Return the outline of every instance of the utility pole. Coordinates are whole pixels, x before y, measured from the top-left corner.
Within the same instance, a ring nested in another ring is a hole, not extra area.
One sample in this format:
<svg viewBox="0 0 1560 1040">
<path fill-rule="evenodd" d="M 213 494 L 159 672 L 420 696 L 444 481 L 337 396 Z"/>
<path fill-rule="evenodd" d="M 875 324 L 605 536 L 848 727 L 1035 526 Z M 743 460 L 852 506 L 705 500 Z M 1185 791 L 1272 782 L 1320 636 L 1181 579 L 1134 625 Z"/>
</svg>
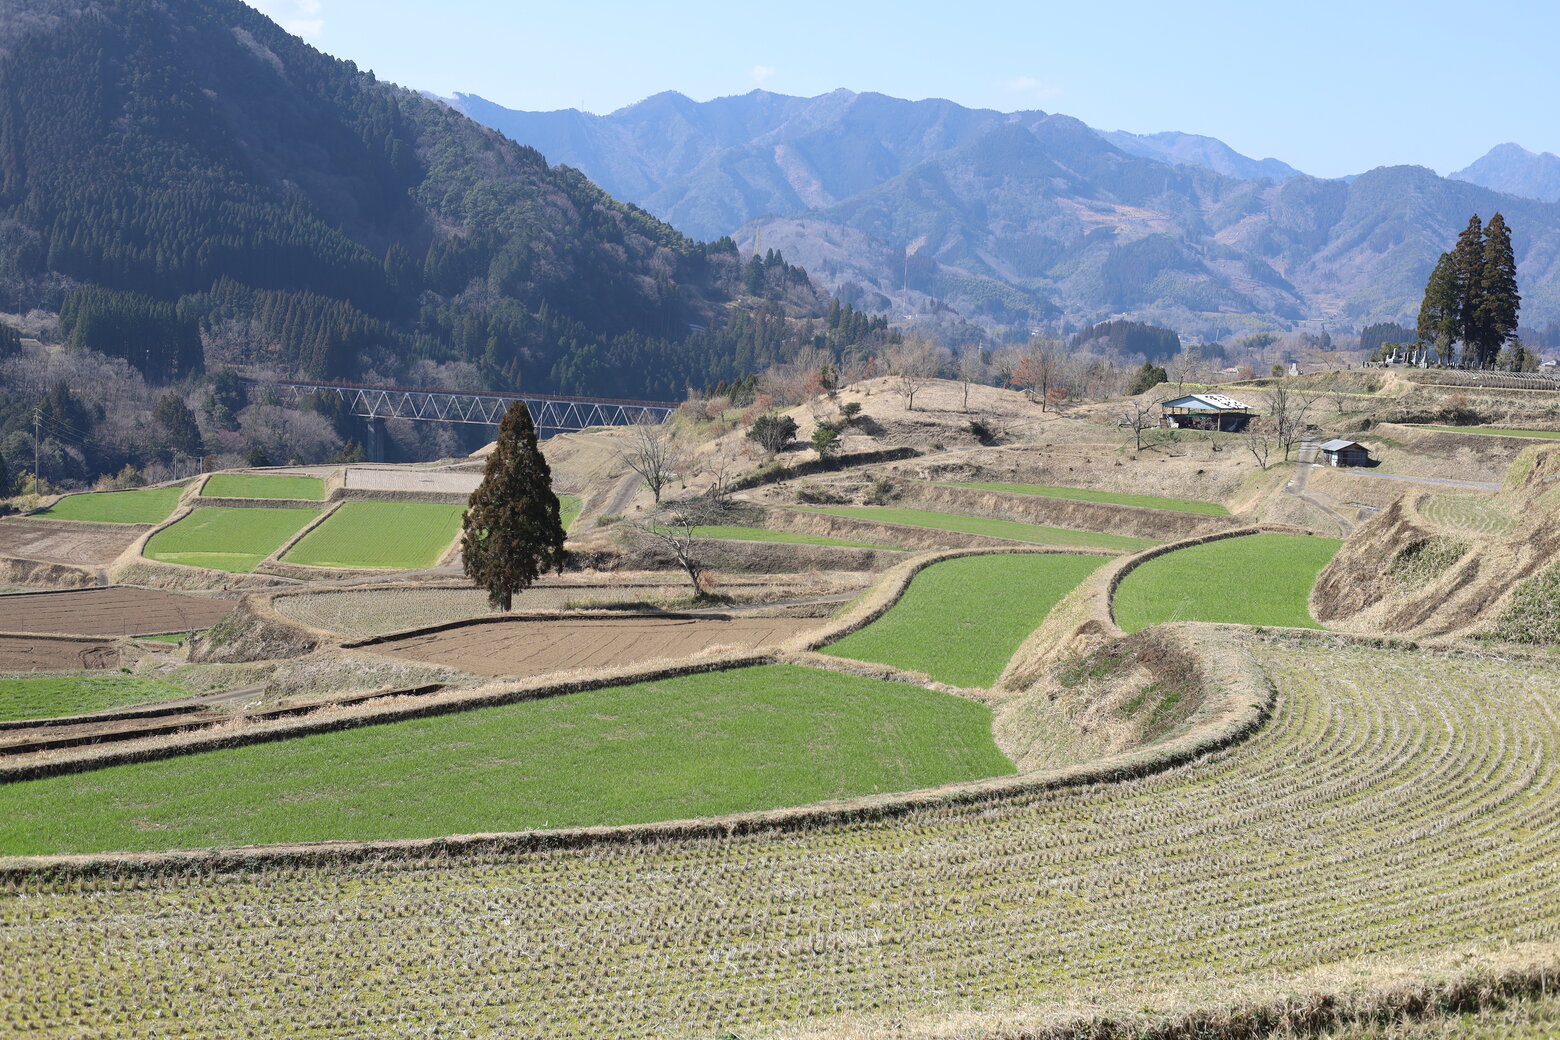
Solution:
<svg viewBox="0 0 1560 1040">
<path fill-rule="evenodd" d="M 41 412 L 41 406 L 35 405 L 33 418 L 34 426 L 34 465 L 33 469 L 34 481 L 34 492 L 40 494 L 42 487 L 39 472 L 40 444 Z"/>
</svg>

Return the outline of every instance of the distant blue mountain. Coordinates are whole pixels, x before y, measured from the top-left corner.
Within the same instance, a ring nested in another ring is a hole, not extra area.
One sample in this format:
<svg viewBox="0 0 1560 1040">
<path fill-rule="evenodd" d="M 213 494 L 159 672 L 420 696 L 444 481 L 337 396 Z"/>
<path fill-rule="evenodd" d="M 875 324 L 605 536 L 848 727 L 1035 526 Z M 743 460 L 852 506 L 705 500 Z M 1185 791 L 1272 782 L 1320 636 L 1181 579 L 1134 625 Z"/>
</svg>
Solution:
<svg viewBox="0 0 1560 1040">
<path fill-rule="evenodd" d="M 1560 319 L 1560 205 L 1509 196 L 1419 167 L 1388 167 L 1337 181 L 1308 177 L 1279 160 L 1244 157 L 1215 139 L 1190 134 L 1101 132 L 1065 115 L 966 108 L 944 100 L 912 101 L 841 90 L 809 99 L 759 91 L 701 103 L 667 92 L 602 117 L 579 112 L 517 112 L 465 94 L 449 102 L 473 118 L 584 172 L 610 192 L 701 238 L 732 234 L 743 248 L 778 249 L 849 303 L 928 320 L 947 314 L 992 327 L 1073 326 L 1119 315 L 1156 321 L 1186 332 L 1220 337 L 1274 322 L 1321 318 L 1338 327 L 1414 319 L 1430 269 L 1472 214 L 1502 211 L 1515 229 L 1526 325 Z"/>
<path fill-rule="evenodd" d="M 1550 153 L 1534 153 L 1514 143 L 1506 143 L 1497 146 L 1470 166 L 1450 174 L 1451 178 L 1479 185 L 1505 194 L 1551 202 L 1560 201 L 1560 156 Z"/>
</svg>

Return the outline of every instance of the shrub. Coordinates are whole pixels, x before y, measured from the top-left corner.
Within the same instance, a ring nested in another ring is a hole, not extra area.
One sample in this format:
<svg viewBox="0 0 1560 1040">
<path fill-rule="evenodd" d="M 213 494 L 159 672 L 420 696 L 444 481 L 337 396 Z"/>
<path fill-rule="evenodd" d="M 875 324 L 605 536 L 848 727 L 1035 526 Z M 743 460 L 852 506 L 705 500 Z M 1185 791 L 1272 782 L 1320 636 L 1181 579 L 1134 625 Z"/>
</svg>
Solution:
<svg viewBox="0 0 1560 1040">
<path fill-rule="evenodd" d="M 769 414 L 760 416 L 754 420 L 746 436 L 772 455 L 785 448 L 796 435 L 798 428 L 795 420 L 788 416 Z"/>
<path fill-rule="evenodd" d="M 903 493 L 899 487 L 886 477 L 879 477 L 872 482 L 867 491 L 864 498 L 865 503 L 869 505 L 885 505 L 900 498 Z"/>
<path fill-rule="evenodd" d="M 859 416 L 862 410 L 862 406 L 860 402 L 848 402 L 841 407 L 844 425 L 849 425 Z"/>
<path fill-rule="evenodd" d="M 982 421 L 977 419 L 972 419 L 968 424 L 967 431 L 984 445 L 991 444 L 995 438 L 995 432 Z"/>
<path fill-rule="evenodd" d="M 821 460 L 831 458 L 839 451 L 839 434 L 835 429 L 821 423 L 811 437 L 812 446 Z"/>
</svg>

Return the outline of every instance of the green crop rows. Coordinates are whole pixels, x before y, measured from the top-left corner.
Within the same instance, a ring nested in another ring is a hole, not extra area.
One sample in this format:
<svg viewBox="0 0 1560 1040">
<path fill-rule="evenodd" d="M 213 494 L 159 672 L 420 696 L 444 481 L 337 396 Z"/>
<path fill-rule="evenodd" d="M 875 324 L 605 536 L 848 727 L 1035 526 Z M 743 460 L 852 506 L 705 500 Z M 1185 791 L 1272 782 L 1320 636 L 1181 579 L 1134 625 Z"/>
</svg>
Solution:
<svg viewBox="0 0 1560 1040">
<path fill-rule="evenodd" d="M 991 738 L 991 710 L 979 703 L 907 685 L 790 666 L 774 666 L 698 675 L 113 768 L 80 774 L 0 786 L 0 848 L 12 853 L 112 851 L 331 839 L 371 839 L 653 821 L 777 807 L 855 795 L 918 788 L 1012 772 Z"/>
<path fill-rule="evenodd" d="M 798 507 L 807 511 L 868 520 L 993 537 L 1028 543 L 1069 547 L 1100 548 L 1133 551 L 1159 544 L 1150 539 L 1095 533 L 1006 520 L 1002 520 L 933 511 L 886 507 L 858 506 Z"/>
<path fill-rule="evenodd" d="M 303 475 L 265 474 L 214 474 L 209 478 L 201 493 L 203 497 L 320 501 L 325 498 L 323 478 Z"/>
<path fill-rule="evenodd" d="M 1118 624 L 1128 633 L 1169 621 L 1203 621 L 1267 626 L 1318 627 L 1309 614 L 1308 597 L 1317 577 L 1340 548 L 1340 540 L 1284 533 L 1265 533 L 1213 541 L 1168 553 L 1139 565 L 1121 581 L 1112 607 Z"/>
<path fill-rule="evenodd" d="M 174 510 L 183 491 L 181 486 L 127 491 L 86 493 L 67 496 L 49 508 L 36 514 L 39 518 L 133 524 L 157 524 L 166 519 Z"/>
<path fill-rule="evenodd" d="M 433 567 L 459 534 L 464 506 L 419 502 L 356 501 L 345 503 L 298 542 L 285 556 L 285 562 L 307 565 L 356 568 L 417 569 Z"/>
<path fill-rule="evenodd" d="M 1150 508 L 1217 516 L 1229 516 L 1228 510 L 1220 504 L 1205 501 L 1064 487 L 1016 483 L 988 482 L 953 482 L 947 486 L 993 491 L 1023 494 L 1079 501 Z"/>
<path fill-rule="evenodd" d="M 158 680 L 129 675 L 96 673 L 88 675 L 17 676 L 0 678 L 0 721 L 60 717 L 191 696 L 188 691 Z"/>
<path fill-rule="evenodd" d="M 896 550 L 897 547 L 787 531 L 753 527 L 724 525 L 710 525 L 696 528 L 696 537 L 720 540 L 735 540 L 795 544 L 803 544 L 876 549 Z"/>
<path fill-rule="evenodd" d="M 437 1023 L 452 1035 L 580 1037 L 709 1037 L 813 1026 L 882 1036 L 923 1015 L 962 1015 L 972 1036 L 989 1015 L 1076 1003 L 1105 1013 L 1136 1011 L 1147 993 L 1309 989 L 1311 968 L 1560 941 L 1560 730 L 1553 710 L 1560 674 L 1553 665 L 1338 646 L 1328 648 L 1255 643 L 1252 651 L 1279 691 L 1270 723 L 1238 747 L 1153 776 L 787 833 L 751 833 L 708 839 L 328 863 L 114 872 L 68 878 L 45 872 L 7 878 L 0 898 L 0 1031 L 43 1037 L 144 1034 L 152 1020 L 160 1037 L 404 1035 L 407 1023 Z M 366 811 L 393 815 L 401 805 L 384 791 Z M 525 776 L 520 755 L 507 772 Z"/>
<path fill-rule="evenodd" d="M 977 688 L 993 683 L 1024 639 L 1039 626 L 1051 608 L 1104 560 L 1084 555 L 1002 554 L 958 558 L 933 565 L 917 574 L 903 598 L 885 615 L 863 629 L 827 647 L 825 652 L 835 656 L 884 663 L 928 674 L 939 682 Z"/>
<path fill-rule="evenodd" d="M 319 513 L 313 509 L 262 507 L 207 507 L 194 512 L 151 537 L 143 553 L 147 558 L 165 562 L 242 573 L 249 573 Z"/>
</svg>

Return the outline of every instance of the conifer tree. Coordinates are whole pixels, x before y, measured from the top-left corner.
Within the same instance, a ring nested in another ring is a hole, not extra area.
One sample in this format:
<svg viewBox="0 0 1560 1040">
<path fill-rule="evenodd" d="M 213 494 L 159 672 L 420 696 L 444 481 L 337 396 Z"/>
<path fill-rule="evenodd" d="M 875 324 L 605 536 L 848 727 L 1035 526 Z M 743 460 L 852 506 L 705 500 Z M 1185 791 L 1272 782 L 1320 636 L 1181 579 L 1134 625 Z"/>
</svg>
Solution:
<svg viewBox="0 0 1560 1040">
<path fill-rule="evenodd" d="M 538 447 L 535 430 L 527 407 L 519 402 L 510 406 L 501 423 L 495 449 L 487 461 L 482 482 L 470 498 L 463 520 L 464 573 L 488 593 L 493 608 L 510 611 L 514 594 L 530 586 L 548 569 L 561 571 L 565 556 L 559 501 L 552 490 L 550 469 Z"/>
<path fill-rule="evenodd" d="M 1497 212 L 1491 218 L 1485 230 L 1481 275 L 1475 307 L 1476 317 L 1475 324 L 1483 338 L 1477 343 L 1480 366 L 1494 363 L 1502 347 L 1517 332 L 1520 301 L 1516 277 L 1516 266 L 1509 230 L 1501 214 Z"/>
<path fill-rule="evenodd" d="M 1479 343 L 1485 339 L 1478 324 L 1478 291 L 1483 278 L 1484 255 L 1484 236 L 1481 218 L 1475 213 L 1461 233 L 1452 251 L 1452 264 L 1456 279 L 1458 294 L 1457 338 L 1463 343 L 1464 361 L 1476 358 Z"/>
<path fill-rule="evenodd" d="M 1417 331 L 1420 341 L 1434 344 L 1443 360 L 1449 359 L 1451 345 L 1459 337 L 1461 297 L 1453 254 L 1448 252 L 1441 255 L 1428 281 L 1418 318 Z"/>
</svg>

